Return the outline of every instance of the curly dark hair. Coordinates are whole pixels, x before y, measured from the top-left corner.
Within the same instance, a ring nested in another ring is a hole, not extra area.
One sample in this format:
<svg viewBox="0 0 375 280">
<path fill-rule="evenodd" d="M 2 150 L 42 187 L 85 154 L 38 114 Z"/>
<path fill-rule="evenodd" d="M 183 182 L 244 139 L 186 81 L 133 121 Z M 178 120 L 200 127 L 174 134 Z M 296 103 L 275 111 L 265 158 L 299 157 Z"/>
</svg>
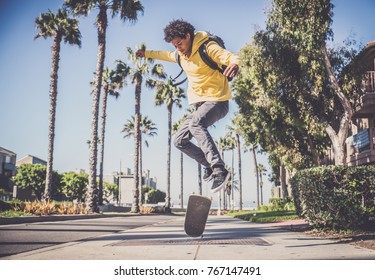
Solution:
<svg viewBox="0 0 375 280">
<path fill-rule="evenodd" d="M 174 20 L 170 22 L 169 23 L 164 29 L 164 40 L 169 43 L 170 42 L 174 39 L 177 38 L 186 38 L 186 34 L 190 34 L 191 38 L 194 38 L 194 34 L 195 28 L 189 23 L 181 19 L 177 20 Z"/>
</svg>

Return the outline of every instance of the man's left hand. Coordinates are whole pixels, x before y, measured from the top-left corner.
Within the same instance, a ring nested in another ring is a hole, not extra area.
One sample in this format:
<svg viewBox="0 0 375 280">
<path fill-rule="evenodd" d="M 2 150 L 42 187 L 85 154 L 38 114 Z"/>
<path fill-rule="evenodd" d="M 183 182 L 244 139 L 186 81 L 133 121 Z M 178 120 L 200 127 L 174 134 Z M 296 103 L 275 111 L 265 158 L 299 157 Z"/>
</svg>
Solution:
<svg viewBox="0 0 375 280">
<path fill-rule="evenodd" d="M 236 64 L 231 64 L 224 70 L 223 75 L 229 78 L 233 78 L 234 77 L 238 74 L 239 70 L 239 66 Z"/>
</svg>

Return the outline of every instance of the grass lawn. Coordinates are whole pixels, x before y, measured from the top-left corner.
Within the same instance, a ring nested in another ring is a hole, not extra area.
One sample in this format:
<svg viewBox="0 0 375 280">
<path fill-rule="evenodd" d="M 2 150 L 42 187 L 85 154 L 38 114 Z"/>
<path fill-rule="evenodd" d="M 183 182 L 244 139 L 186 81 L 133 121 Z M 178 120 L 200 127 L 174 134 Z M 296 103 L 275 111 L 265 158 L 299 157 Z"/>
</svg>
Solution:
<svg viewBox="0 0 375 280">
<path fill-rule="evenodd" d="M 294 211 L 273 211 L 255 210 L 250 211 L 232 211 L 226 214 L 233 217 L 238 218 L 252 222 L 259 222 L 263 223 L 297 219 L 299 218 Z M 19 209 L 15 210 L 13 209 L 12 204 L 15 202 L 6 202 L 0 201 L 0 217 L 12 217 L 29 216 L 33 215 L 29 213 L 25 213 Z M 127 215 L 131 214 L 127 212 L 125 213 L 104 213 L 110 215 L 118 214 L 119 215 Z"/>
<path fill-rule="evenodd" d="M 229 212 L 227 215 L 231 216 L 252 222 L 261 222 L 259 223 L 275 222 L 287 220 L 299 219 L 298 215 L 293 211 L 261 211 L 254 210 L 250 211 L 237 211 Z"/>
</svg>

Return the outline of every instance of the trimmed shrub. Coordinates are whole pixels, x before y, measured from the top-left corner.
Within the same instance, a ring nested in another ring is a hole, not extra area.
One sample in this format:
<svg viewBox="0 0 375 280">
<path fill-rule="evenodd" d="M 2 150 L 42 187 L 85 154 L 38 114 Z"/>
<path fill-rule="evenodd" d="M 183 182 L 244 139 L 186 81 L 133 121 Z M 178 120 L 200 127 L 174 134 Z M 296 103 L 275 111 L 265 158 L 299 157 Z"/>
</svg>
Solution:
<svg viewBox="0 0 375 280">
<path fill-rule="evenodd" d="M 291 182 L 296 210 L 297 214 L 306 219 L 314 228 L 347 229 L 354 229 L 362 227 L 366 225 L 370 214 L 374 212 L 375 208 L 375 166 L 360 166 L 356 167 L 336 166 L 325 166 L 300 171 L 296 173 Z"/>
<path fill-rule="evenodd" d="M 265 211 L 295 211 L 295 205 L 294 207 L 293 197 L 288 197 L 284 198 L 271 198 L 269 201 L 269 205 L 267 210 Z M 261 209 L 262 209 L 266 206 L 262 206 Z"/>
</svg>

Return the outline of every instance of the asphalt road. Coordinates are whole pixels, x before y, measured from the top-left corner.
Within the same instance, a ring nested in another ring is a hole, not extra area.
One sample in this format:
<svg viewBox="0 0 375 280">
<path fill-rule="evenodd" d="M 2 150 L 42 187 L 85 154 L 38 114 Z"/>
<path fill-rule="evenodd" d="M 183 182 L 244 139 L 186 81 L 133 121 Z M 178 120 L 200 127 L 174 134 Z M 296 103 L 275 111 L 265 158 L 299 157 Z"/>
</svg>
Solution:
<svg viewBox="0 0 375 280">
<path fill-rule="evenodd" d="M 146 215 L 144 216 L 127 216 L 109 217 L 86 219 L 59 221 L 54 221 L 31 223 L 0 225 L 0 258 L 20 253 L 69 242 L 85 240 L 99 236 L 128 230 L 129 229 L 150 225 L 177 218 L 176 217 L 167 215 Z"/>
</svg>

